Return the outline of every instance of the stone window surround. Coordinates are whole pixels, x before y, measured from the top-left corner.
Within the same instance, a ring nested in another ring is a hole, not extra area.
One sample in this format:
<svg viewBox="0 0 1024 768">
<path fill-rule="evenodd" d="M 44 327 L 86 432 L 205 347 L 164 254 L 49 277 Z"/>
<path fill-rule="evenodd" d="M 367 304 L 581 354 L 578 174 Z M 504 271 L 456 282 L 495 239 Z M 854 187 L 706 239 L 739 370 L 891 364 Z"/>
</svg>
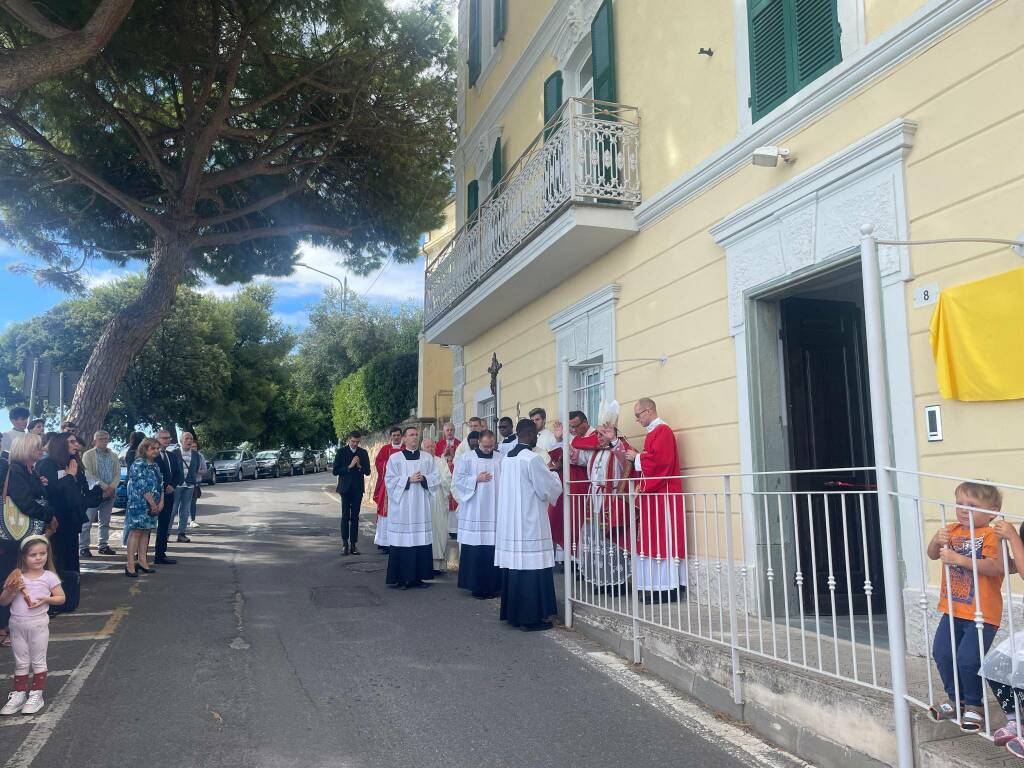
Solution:
<svg viewBox="0 0 1024 768">
<path fill-rule="evenodd" d="M 744 492 L 753 490 L 752 472 L 767 468 L 756 466 L 750 367 L 751 337 L 745 325 L 753 319 L 753 302 L 859 256 L 860 226 L 873 223 L 880 239 L 907 239 L 909 227 L 905 200 L 904 159 L 912 147 L 917 123 L 899 118 L 764 195 L 712 227 L 710 233 L 726 252 L 730 333 L 735 339 L 741 468 Z M 905 282 L 911 279 L 909 253 L 905 247 L 879 247 L 890 410 L 892 415 L 894 460 L 900 468 L 916 472 L 918 464 L 908 338 Z M 915 530 L 902 529 L 901 555 L 906 563 L 908 588 L 920 574 L 920 554 Z M 916 480 L 903 475 L 900 492 L 917 494 Z M 757 562 L 757 542 L 748 536 L 746 562 Z M 752 510 L 744 509 L 744 526 L 757 530 Z"/>
<path fill-rule="evenodd" d="M 555 337 L 555 367 L 560 413 L 563 406 L 562 360 L 567 357 L 570 366 L 599 361 L 603 368 L 603 399 L 608 400 L 615 398 L 616 323 L 615 310 L 621 291 L 621 285 L 612 283 L 592 293 L 551 317 L 548 324 Z M 593 414 L 587 414 L 592 419 L 597 417 Z"/>
</svg>

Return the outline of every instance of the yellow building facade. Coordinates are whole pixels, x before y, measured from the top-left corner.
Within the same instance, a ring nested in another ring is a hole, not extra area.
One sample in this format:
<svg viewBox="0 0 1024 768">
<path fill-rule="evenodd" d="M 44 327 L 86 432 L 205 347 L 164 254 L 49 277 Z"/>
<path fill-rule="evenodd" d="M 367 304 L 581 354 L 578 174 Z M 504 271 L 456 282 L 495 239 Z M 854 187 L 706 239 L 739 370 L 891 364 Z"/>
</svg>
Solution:
<svg viewBox="0 0 1024 768">
<path fill-rule="evenodd" d="M 716 475 L 872 464 L 859 259 L 862 225 L 886 239 L 1017 238 L 1024 230 L 1024 122 L 1020 74 L 1024 69 L 1024 3 L 1009 0 L 737 0 L 703 3 L 655 0 L 460 0 L 459 147 L 456 156 L 456 233 L 426 269 L 425 342 L 448 345 L 453 354 L 453 413 L 457 424 L 472 414 L 524 416 L 531 407 L 580 408 L 593 417 L 600 398 L 623 402 L 622 430 L 635 445 L 643 440 L 629 410 L 637 397 L 652 397 L 677 436 L 684 475 Z M 907 472 L 984 477 L 1022 483 L 1024 404 L 1020 401 L 969 403 L 941 399 L 927 333 L 937 291 L 1020 267 L 1022 258 L 1006 246 L 963 243 L 882 247 L 879 253 L 894 461 Z M 949 498 L 951 485 L 913 479 L 912 492 Z M 929 439 L 925 407 L 939 406 L 942 439 Z M 490 394 L 494 354 L 501 363 L 496 396 Z M 573 366 L 566 387 L 560 382 L 561 360 Z"/>
</svg>

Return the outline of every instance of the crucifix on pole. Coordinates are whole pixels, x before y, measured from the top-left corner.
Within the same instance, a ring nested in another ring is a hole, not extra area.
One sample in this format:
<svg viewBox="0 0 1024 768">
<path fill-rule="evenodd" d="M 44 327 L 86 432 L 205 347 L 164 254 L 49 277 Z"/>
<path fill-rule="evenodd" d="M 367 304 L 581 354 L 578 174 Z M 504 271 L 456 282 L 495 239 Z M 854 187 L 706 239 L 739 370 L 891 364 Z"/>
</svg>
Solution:
<svg viewBox="0 0 1024 768">
<path fill-rule="evenodd" d="M 492 353 L 492 361 L 487 371 L 490 375 L 490 391 L 493 396 L 497 397 L 497 377 L 499 372 L 503 366 L 498 360 L 495 353 Z"/>
</svg>

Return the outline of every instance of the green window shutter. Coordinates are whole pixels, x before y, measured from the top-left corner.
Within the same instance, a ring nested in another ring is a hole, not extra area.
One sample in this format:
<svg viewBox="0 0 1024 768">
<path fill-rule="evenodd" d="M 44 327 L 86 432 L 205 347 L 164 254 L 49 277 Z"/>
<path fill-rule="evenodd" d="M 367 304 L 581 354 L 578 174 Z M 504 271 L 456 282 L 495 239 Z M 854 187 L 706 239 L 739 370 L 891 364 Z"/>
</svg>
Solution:
<svg viewBox="0 0 1024 768">
<path fill-rule="evenodd" d="M 474 216 L 479 206 L 479 185 L 478 181 L 474 179 L 467 184 L 467 221 L 471 220 Z"/>
<path fill-rule="evenodd" d="M 594 99 L 600 101 L 617 102 L 614 59 L 614 42 L 611 0 L 604 0 L 591 23 L 591 32 Z"/>
<path fill-rule="evenodd" d="M 505 38 L 507 23 L 507 0 L 493 0 L 493 45 L 495 46 Z"/>
<path fill-rule="evenodd" d="M 469 42 L 468 65 L 468 77 L 469 87 L 474 87 L 481 71 L 481 33 L 480 0 L 469 0 Z"/>
<path fill-rule="evenodd" d="M 547 125 L 558 111 L 562 104 L 562 93 L 563 77 L 561 71 L 556 71 L 544 81 L 544 124 Z M 557 126 L 551 126 L 545 130 L 545 138 L 551 135 L 557 128 Z"/>
<path fill-rule="evenodd" d="M 794 20 L 796 89 L 798 90 L 832 67 L 841 62 L 840 30 L 836 0 L 791 0 Z"/>
<path fill-rule="evenodd" d="M 826 71 L 841 61 L 840 28 L 838 21 L 837 0 L 748 0 L 748 28 L 750 49 L 751 103 L 753 118 L 757 120 Z"/>
<path fill-rule="evenodd" d="M 748 27 L 750 54 L 751 105 L 754 120 L 758 119 L 787 98 L 794 90 L 791 64 L 789 27 L 787 23 L 786 0 L 748 0 Z"/>
<path fill-rule="evenodd" d="M 503 175 L 502 150 L 500 135 L 496 140 L 492 153 L 492 190 L 497 189 Z"/>
</svg>

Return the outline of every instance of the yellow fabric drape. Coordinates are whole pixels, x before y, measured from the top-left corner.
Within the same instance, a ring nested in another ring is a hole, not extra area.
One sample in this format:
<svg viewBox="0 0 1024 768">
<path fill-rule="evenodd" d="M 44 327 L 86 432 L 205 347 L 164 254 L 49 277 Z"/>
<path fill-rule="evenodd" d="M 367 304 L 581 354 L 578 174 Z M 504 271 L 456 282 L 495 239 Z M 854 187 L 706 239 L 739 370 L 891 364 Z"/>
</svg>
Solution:
<svg viewBox="0 0 1024 768">
<path fill-rule="evenodd" d="M 966 401 L 992 401 L 1024 398 L 1024 269 L 1017 269 L 1002 274 L 943 290 L 931 322 L 930 337 L 940 392 L 945 398 Z"/>
</svg>

